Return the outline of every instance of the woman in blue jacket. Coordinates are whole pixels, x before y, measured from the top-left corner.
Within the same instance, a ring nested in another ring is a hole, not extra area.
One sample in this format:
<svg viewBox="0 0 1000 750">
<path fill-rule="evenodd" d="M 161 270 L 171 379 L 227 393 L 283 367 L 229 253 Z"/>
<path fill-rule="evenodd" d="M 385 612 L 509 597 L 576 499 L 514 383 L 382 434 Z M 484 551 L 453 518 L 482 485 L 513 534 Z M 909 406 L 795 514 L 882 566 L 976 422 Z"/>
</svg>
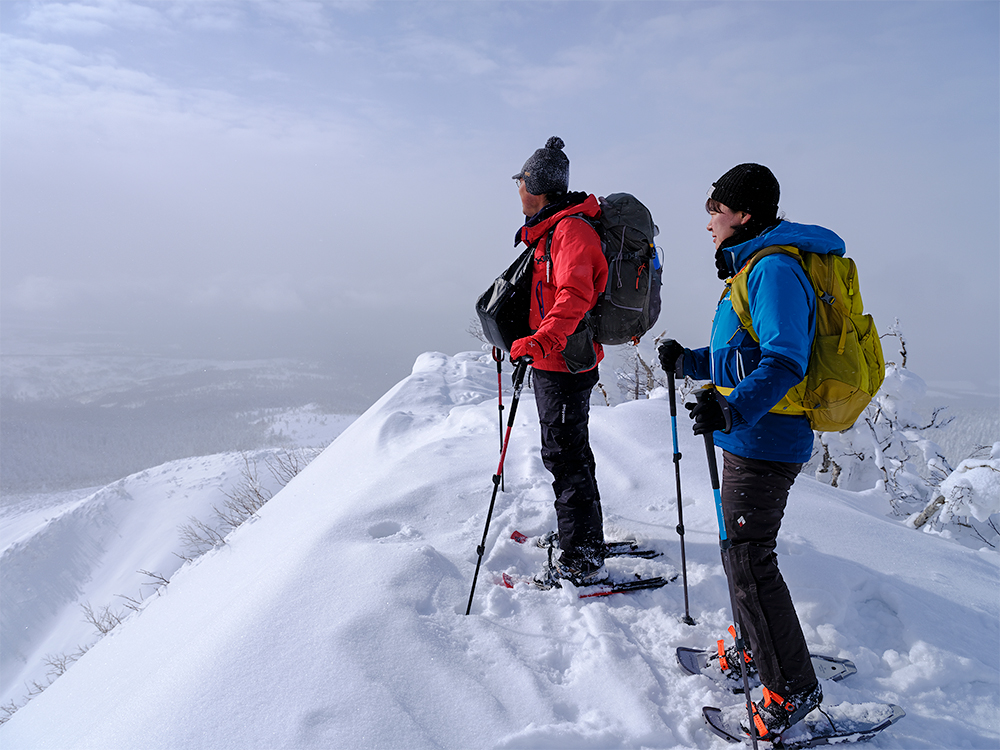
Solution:
<svg viewBox="0 0 1000 750">
<path fill-rule="evenodd" d="M 765 695 L 754 707 L 758 736 L 772 739 L 819 705 L 823 695 L 810 661 L 807 645 L 775 555 L 776 539 L 790 489 L 803 463 L 811 457 L 813 433 L 806 416 L 782 413 L 782 399 L 805 375 L 815 330 L 815 293 L 796 257 L 783 253 L 766 254 L 747 272 L 744 266 L 762 248 L 787 244 L 804 252 L 844 254 L 844 243 L 836 234 L 821 227 L 796 224 L 778 219 L 779 184 L 768 168 L 757 164 L 739 164 L 720 178 L 706 204 L 720 278 L 727 281 L 727 289 L 717 307 L 709 347 L 691 350 L 670 339 L 659 346 L 659 357 L 664 370 L 714 383 L 716 390 L 702 392 L 692 410 L 695 434 L 715 433 L 715 443 L 724 450 L 721 495 L 726 532 L 730 542 L 728 574 L 734 583 L 739 616 L 753 653 L 749 671 L 758 671 Z M 732 305 L 730 281 L 742 271 L 746 274 L 746 294 L 755 337 L 743 326 Z M 734 679 L 741 677 L 735 646 L 719 658 L 719 667 Z"/>
</svg>

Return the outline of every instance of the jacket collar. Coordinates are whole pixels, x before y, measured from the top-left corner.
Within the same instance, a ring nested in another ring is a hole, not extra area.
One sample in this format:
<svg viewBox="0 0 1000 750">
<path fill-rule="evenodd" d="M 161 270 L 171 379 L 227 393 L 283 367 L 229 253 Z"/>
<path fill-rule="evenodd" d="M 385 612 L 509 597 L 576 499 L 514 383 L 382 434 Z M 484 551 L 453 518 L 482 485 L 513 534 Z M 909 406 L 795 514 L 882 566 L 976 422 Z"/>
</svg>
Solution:
<svg viewBox="0 0 1000 750">
<path fill-rule="evenodd" d="M 594 219 L 601 214 L 600 205 L 595 195 L 579 192 L 568 194 L 564 200 L 554 204 L 549 204 L 536 214 L 526 220 L 525 225 L 518 229 L 515 235 L 514 242 L 515 246 L 521 242 L 529 245 L 539 239 L 562 219 L 569 215 L 581 214 Z"/>
<path fill-rule="evenodd" d="M 820 226 L 794 223 L 783 220 L 780 223 L 759 235 L 744 242 L 724 250 L 733 274 L 739 271 L 758 250 L 774 245 L 791 245 L 803 252 L 811 252 L 821 254 L 845 255 L 845 243 L 837 234 Z"/>
</svg>

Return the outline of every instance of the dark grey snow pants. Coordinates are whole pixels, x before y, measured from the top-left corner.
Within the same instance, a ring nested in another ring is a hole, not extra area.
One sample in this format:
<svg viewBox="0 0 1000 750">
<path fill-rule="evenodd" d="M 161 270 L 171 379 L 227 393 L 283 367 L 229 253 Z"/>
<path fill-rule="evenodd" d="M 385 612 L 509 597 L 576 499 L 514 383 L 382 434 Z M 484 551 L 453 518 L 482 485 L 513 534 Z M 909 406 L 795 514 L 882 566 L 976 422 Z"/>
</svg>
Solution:
<svg viewBox="0 0 1000 750">
<path fill-rule="evenodd" d="M 602 510 L 595 474 L 595 462 L 589 441 L 589 417 L 590 395 L 599 378 L 598 369 L 580 373 L 557 372 L 534 370 L 532 377 L 541 430 L 541 455 L 544 465 L 552 473 L 560 546 L 566 558 L 587 558 L 595 563 L 603 562 L 604 543 Z"/>
<path fill-rule="evenodd" d="M 813 685 L 816 681 L 804 636 L 787 587 L 779 570 L 775 553 L 776 541 L 789 491 L 802 465 L 743 458 L 725 451 L 721 495 L 727 536 L 732 543 L 727 574 L 734 583 L 739 615 L 763 684 L 783 697 Z"/>
</svg>

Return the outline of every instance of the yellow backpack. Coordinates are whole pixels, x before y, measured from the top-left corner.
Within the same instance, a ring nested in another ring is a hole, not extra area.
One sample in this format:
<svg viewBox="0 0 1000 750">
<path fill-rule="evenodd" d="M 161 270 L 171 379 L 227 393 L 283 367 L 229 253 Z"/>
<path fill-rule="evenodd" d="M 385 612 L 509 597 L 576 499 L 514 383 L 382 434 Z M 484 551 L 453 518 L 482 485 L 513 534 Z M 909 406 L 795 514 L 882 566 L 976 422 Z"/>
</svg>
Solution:
<svg viewBox="0 0 1000 750">
<path fill-rule="evenodd" d="M 843 256 L 802 252 L 792 246 L 769 246 L 758 251 L 728 283 L 732 305 L 744 328 L 759 343 L 759 337 L 753 328 L 749 309 L 747 281 L 751 268 L 764 257 L 776 253 L 792 255 L 800 262 L 816 293 L 816 331 L 805 377 L 770 411 L 783 414 L 806 414 L 814 431 L 842 431 L 851 427 L 874 396 L 884 380 L 885 366 L 879 336 L 871 315 L 864 314 L 854 261 Z"/>
</svg>

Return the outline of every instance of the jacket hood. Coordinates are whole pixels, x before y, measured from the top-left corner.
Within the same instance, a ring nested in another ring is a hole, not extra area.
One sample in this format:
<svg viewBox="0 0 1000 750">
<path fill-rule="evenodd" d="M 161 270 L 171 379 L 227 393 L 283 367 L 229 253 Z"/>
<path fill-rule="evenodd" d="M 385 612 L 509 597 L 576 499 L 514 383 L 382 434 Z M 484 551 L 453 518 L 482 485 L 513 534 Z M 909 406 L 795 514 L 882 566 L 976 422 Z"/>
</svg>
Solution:
<svg viewBox="0 0 1000 750">
<path fill-rule="evenodd" d="M 590 218 L 595 218 L 600 215 L 601 211 L 600 205 L 595 195 L 582 193 L 572 193 L 567 196 L 570 200 L 565 205 L 559 204 L 552 206 L 547 206 L 537 215 L 528 219 L 525 226 L 521 227 L 515 235 L 514 245 L 520 242 L 530 244 L 540 238 L 551 228 L 562 219 L 570 215 L 582 214 Z M 547 209 L 550 213 L 546 214 Z"/>
<path fill-rule="evenodd" d="M 804 252 L 843 256 L 846 250 L 844 241 L 834 232 L 820 226 L 794 223 L 783 220 L 772 229 L 745 242 L 727 249 L 724 251 L 731 270 L 734 274 L 760 249 L 774 245 L 790 245 Z"/>
</svg>

